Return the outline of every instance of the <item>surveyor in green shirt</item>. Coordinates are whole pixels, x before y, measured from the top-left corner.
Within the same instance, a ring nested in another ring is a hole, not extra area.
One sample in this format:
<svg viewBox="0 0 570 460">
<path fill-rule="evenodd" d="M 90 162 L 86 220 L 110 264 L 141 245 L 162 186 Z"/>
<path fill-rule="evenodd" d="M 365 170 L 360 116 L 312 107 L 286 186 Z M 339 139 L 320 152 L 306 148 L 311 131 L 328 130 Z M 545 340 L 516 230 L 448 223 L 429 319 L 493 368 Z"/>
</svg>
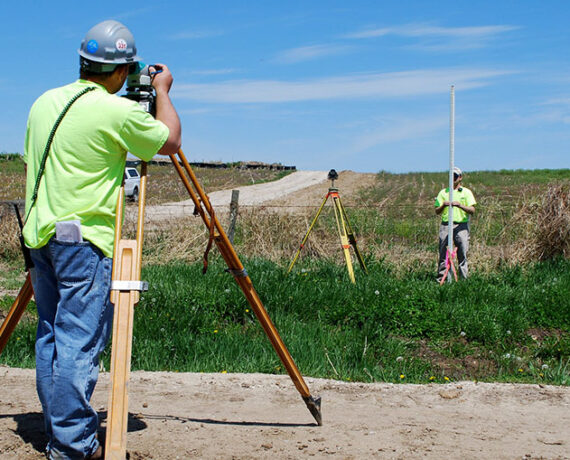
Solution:
<svg viewBox="0 0 570 460">
<path fill-rule="evenodd" d="M 168 95 L 174 78 L 164 64 L 155 64 L 152 84 L 156 92 L 156 118 L 147 113 L 137 102 L 114 95 L 123 87 L 128 74 L 137 69 L 139 59 L 132 33 L 120 22 L 109 20 L 98 24 L 88 31 L 79 49 L 80 79 L 70 84 L 47 91 L 36 100 L 30 111 L 26 134 L 24 160 L 27 167 L 26 198 L 26 216 L 23 235 L 34 265 L 30 271 L 38 314 L 38 326 L 36 340 L 36 385 L 44 416 L 47 440 L 46 455 L 49 459 L 102 459 L 105 454 L 97 436 L 98 416 L 90 401 L 98 377 L 99 357 L 108 341 L 112 327 L 113 309 L 110 299 L 111 276 L 117 199 L 124 171 L 127 151 L 147 162 L 156 154 L 175 154 L 180 147 L 181 123 Z"/>
<path fill-rule="evenodd" d="M 475 210 L 476 201 L 472 192 L 467 188 L 461 185 L 463 174 L 460 168 L 455 167 L 453 171 L 454 184 L 452 208 L 453 210 L 453 240 L 454 244 L 457 249 L 457 257 L 459 268 L 459 274 L 464 278 L 468 278 L 468 266 L 467 255 L 469 247 L 470 232 L 469 217 L 474 214 Z M 449 221 L 449 211 L 450 207 L 449 198 L 449 188 L 444 188 L 439 193 L 435 201 L 435 213 L 441 216 L 442 221 L 439 230 L 439 251 L 438 274 L 438 281 L 439 283 L 445 274 L 446 268 L 446 258 L 448 241 Z M 447 276 L 453 276 L 450 270 Z"/>
</svg>

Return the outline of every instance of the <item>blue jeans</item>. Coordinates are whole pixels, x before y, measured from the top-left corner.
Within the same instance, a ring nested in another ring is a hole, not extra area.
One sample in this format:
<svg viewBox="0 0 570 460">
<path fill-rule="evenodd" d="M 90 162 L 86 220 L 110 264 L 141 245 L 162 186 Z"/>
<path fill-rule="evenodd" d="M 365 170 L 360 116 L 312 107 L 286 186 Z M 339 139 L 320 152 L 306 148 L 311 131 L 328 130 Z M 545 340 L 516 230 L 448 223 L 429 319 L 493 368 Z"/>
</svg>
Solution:
<svg viewBox="0 0 570 460">
<path fill-rule="evenodd" d="M 104 256 L 100 250 L 89 242 L 63 242 L 52 238 L 47 245 L 39 249 L 32 249 L 31 254 L 35 267 L 32 271 L 32 282 L 39 316 L 36 343 L 36 382 L 38 395 L 43 408 L 48 445 L 49 458 L 81 459 L 95 452 L 99 445 L 96 435 L 98 424 L 98 415 L 89 403 L 97 381 L 99 369 L 99 357 L 108 342 L 112 327 L 113 309 L 110 300 L 110 291 L 112 260 Z"/>
</svg>

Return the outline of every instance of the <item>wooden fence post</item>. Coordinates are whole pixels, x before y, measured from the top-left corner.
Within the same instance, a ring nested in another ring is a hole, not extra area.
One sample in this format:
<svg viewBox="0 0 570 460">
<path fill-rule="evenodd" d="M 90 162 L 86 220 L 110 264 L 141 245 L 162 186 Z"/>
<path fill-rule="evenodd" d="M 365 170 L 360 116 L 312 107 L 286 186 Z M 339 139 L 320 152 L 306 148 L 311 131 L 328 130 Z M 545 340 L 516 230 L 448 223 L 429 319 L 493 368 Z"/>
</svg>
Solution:
<svg viewBox="0 0 570 460">
<path fill-rule="evenodd" d="M 232 193 L 230 205 L 230 210 L 228 234 L 228 238 L 233 245 L 234 239 L 236 222 L 238 213 L 239 190 L 232 190 Z"/>
</svg>

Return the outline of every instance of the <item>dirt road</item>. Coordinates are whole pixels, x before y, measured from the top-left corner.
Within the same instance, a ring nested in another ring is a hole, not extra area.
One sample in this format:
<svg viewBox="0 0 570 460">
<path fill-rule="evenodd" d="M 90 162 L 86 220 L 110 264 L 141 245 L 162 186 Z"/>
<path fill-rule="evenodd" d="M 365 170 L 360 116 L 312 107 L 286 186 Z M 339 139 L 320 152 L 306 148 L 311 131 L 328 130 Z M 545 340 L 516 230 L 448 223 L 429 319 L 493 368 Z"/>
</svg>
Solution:
<svg viewBox="0 0 570 460">
<path fill-rule="evenodd" d="M 256 374 L 191 374 L 134 372 L 130 384 L 130 412 L 128 447 L 131 459 L 288 459 L 311 458 L 362 459 L 368 458 L 391 459 L 570 459 L 570 387 L 462 382 L 444 385 L 364 384 L 307 378 L 307 383 L 313 395 L 322 397 L 323 426 L 318 427 L 288 377 Z M 41 410 L 35 394 L 34 371 L 2 367 L 0 371 L 0 459 L 41 459 L 45 440 L 41 427 Z M 108 374 L 103 372 L 94 396 L 94 405 L 103 420 L 106 416 Z"/>
<path fill-rule="evenodd" d="M 327 176 L 327 172 L 323 171 L 297 171 L 277 181 L 270 182 L 239 187 L 239 201 L 240 205 L 256 205 L 273 200 L 281 198 L 290 194 L 314 185 L 326 181 Z M 169 203 L 161 205 L 146 207 L 146 218 L 150 221 L 159 220 L 170 218 L 177 218 L 191 215 L 194 209 L 194 205 L 191 199 L 182 201 Z M 217 191 L 208 194 L 211 203 L 215 209 L 222 207 L 227 208 L 231 201 L 232 189 Z"/>
</svg>

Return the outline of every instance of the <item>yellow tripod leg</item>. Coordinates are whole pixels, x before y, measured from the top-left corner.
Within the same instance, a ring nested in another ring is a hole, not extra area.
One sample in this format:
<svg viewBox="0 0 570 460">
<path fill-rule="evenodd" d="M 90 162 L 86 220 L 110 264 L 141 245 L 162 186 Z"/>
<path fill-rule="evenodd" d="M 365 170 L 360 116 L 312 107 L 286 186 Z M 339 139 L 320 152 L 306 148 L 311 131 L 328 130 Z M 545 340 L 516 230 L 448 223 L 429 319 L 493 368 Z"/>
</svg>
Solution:
<svg viewBox="0 0 570 460">
<path fill-rule="evenodd" d="M 334 209 L 337 226 L 345 259 L 346 261 L 349 277 L 352 283 L 356 283 L 352 262 L 349 250 L 350 246 L 347 234 L 346 227 L 346 223 L 344 219 L 339 197 L 338 194 L 334 194 L 333 197 Z"/>
<path fill-rule="evenodd" d="M 369 274 L 363 258 L 358 248 L 355 235 L 349 222 L 348 216 L 347 216 L 346 212 L 339 195 L 338 199 L 340 207 L 345 224 L 347 236 L 349 241 L 355 252 L 356 257 L 359 262 L 361 267 L 366 274 Z"/>
<path fill-rule="evenodd" d="M 323 208 L 329 196 L 328 192 L 319 208 L 317 213 L 312 222 L 301 243 L 299 248 L 296 253 L 288 269 L 287 273 L 290 273 L 300 254 L 300 253 L 304 246 Z"/>
<path fill-rule="evenodd" d="M 24 283 L 20 290 L 1 327 L 0 328 L 0 353 L 3 351 L 10 337 L 21 318 L 33 295 L 33 289 L 31 281 L 30 273 L 28 272 Z"/>
</svg>

